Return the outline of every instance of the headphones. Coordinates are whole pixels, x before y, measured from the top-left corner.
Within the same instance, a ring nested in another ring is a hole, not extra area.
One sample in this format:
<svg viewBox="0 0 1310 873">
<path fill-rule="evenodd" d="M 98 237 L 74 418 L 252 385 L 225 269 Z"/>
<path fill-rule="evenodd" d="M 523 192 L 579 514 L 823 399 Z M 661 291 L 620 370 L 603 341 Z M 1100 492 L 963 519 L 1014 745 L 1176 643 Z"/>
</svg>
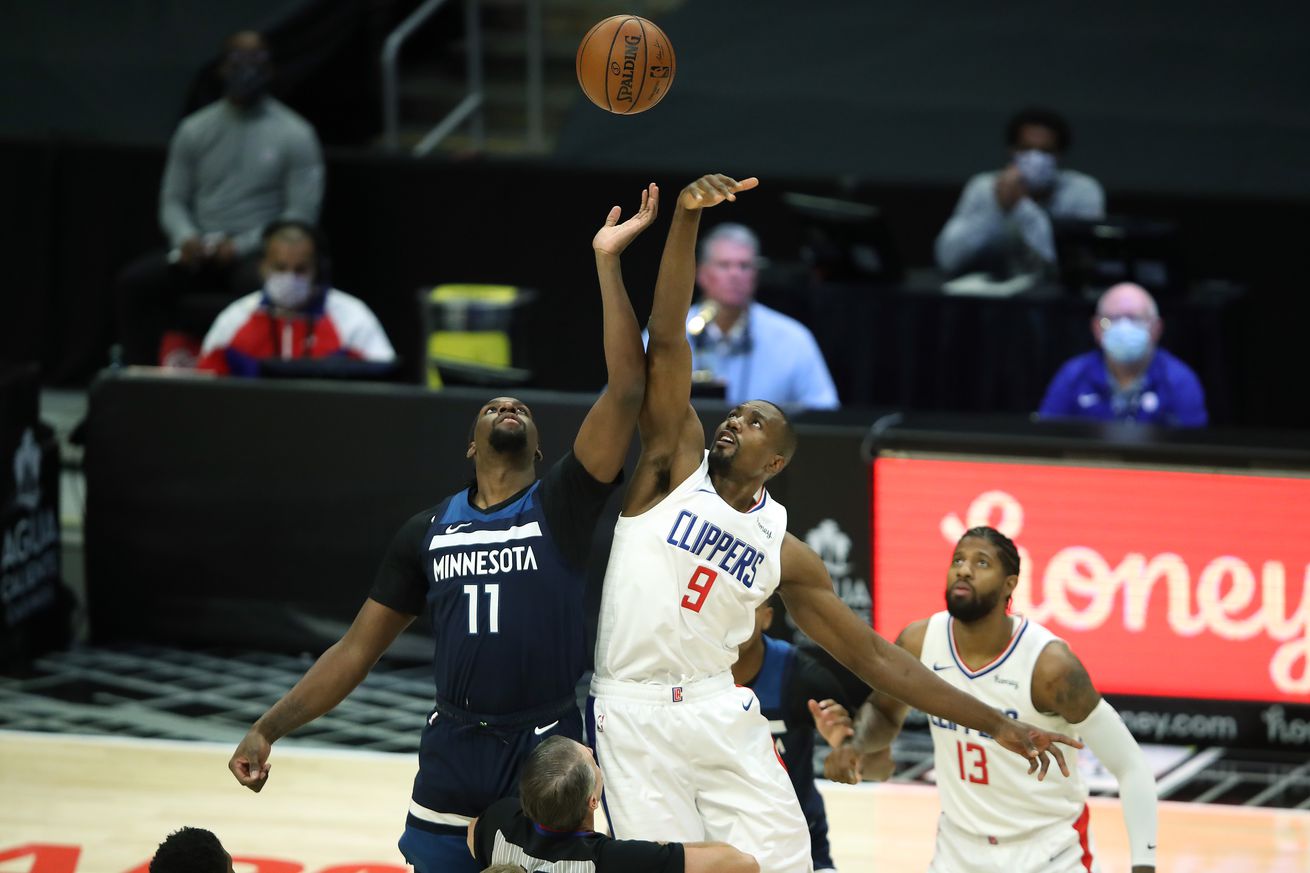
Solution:
<svg viewBox="0 0 1310 873">
<path fill-rule="evenodd" d="M 298 230 L 310 238 L 314 247 L 315 267 L 314 285 L 316 290 L 321 291 L 332 287 L 331 263 L 326 236 L 319 228 L 306 222 L 294 219 L 279 219 L 266 226 L 261 235 L 262 244 L 265 250 L 274 236 L 283 230 L 292 229 Z"/>
</svg>

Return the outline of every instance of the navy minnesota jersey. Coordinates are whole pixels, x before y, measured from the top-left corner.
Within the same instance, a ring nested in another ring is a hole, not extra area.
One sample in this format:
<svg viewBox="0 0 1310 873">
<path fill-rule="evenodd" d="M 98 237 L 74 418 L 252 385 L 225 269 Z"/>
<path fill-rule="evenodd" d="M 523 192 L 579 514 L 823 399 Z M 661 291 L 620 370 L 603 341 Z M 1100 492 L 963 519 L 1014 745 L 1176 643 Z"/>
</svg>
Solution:
<svg viewBox="0 0 1310 873">
<path fill-rule="evenodd" d="M 499 505 L 482 510 L 471 502 L 471 488 L 459 492 L 411 519 L 396 537 L 370 596 L 387 606 L 413 615 L 426 610 L 434 632 L 434 675 L 439 697 L 468 712 L 497 715 L 532 709 L 571 696 L 585 666 L 583 599 L 585 558 L 599 513 L 614 486 L 596 482 L 570 453 L 553 467 L 546 476 Z"/>
</svg>

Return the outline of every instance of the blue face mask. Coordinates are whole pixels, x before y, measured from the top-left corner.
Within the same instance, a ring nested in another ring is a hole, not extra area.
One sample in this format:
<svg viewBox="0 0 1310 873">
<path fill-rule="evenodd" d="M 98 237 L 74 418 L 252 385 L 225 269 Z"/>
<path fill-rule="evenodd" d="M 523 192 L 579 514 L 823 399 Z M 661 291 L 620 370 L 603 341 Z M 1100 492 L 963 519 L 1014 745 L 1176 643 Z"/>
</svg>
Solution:
<svg viewBox="0 0 1310 873">
<path fill-rule="evenodd" d="M 1121 364 L 1131 364 L 1139 362 L 1148 355 L 1151 349 L 1151 337 L 1149 327 L 1127 318 L 1121 318 L 1113 321 L 1109 327 L 1103 329 L 1101 343 L 1104 352 L 1113 362 Z"/>
</svg>

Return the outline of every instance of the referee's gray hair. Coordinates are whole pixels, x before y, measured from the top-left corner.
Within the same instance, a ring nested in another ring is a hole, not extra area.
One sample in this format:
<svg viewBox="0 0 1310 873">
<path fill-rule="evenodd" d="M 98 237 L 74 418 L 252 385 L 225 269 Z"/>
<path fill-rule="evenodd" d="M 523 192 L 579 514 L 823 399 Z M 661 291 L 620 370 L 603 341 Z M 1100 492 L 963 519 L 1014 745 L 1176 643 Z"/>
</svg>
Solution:
<svg viewBox="0 0 1310 873">
<path fill-rule="evenodd" d="M 524 814 L 532 821 L 548 829 L 559 831 L 573 831 L 580 825 L 586 813 L 589 799 L 596 786 L 595 772 L 583 748 L 572 739 L 556 735 L 539 744 L 528 757 L 520 781 L 520 800 Z"/>
<path fill-rule="evenodd" d="M 728 222 L 716 225 L 713 229 L 700 240 L 698 251 L 698 263 L 704 263 L 708 258 L 711 247 L 720 240 L 725 240 L 750 246 L 758 259 L 760 252 L 760 244 L 757 235 L 747 226 L 737 223 Z"/>
</svg>

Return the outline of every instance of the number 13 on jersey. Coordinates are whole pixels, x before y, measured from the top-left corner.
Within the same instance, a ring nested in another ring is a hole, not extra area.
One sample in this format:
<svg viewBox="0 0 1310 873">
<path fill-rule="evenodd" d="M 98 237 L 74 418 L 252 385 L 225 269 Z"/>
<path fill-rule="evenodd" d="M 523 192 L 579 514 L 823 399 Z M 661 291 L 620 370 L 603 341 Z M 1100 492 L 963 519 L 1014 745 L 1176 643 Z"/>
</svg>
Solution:
<svg viewBox="0 0 1310 873">
<path fill-rule="evenodd" d="M 959 764 L 959 775 L 961 780 L 978 784 L 989 784 L 989 779 L 986 752 L 985 748 L 979 744 L 957 741 L 957 753 Z"/>
</svg>

